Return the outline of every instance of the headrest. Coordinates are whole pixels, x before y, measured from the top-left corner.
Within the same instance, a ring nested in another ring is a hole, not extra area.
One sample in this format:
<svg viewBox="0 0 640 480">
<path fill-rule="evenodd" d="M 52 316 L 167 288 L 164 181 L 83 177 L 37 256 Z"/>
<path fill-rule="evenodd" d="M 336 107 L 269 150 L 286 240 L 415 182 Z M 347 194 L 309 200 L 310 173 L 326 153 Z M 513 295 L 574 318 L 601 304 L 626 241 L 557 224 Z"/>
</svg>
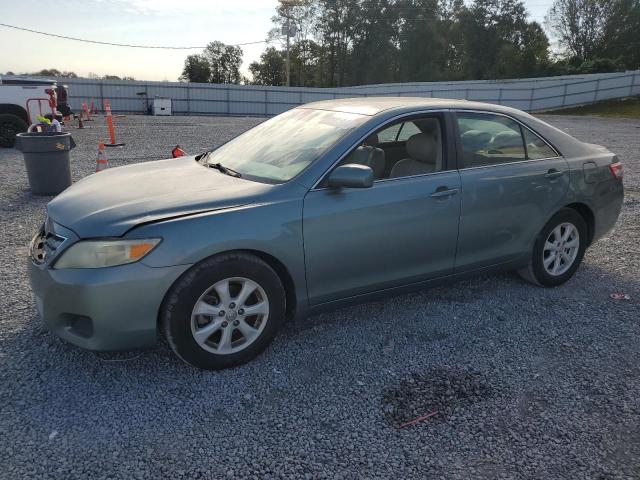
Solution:
<svg viewBox="0 0 640 480">
<path fill-rule="evenodd" d="M 517 132 L 510 130 L 505 130 L 495 135 L 492 140 L 492 146 L 497 149 L 511 147 L 523 147 L 523 141 L 521 135 Z"/>
<path fill-rule="evenodd" d="M 377 146 L 379 142 L 378 134 L 374 133 L 373 133 L 366 138 L 363 143 L 366 146 Z"/>
<path fill-rule="evenodd" d="M 368 165 L 370 158 L 372 154 L 373 147 L 367 146 L 359 146 L 350 154 L 349 159 L 349 163 L 355 163 L 364 165 Z"/>
<path fill-rule="evenodd" d="M 375 178 L 378 178 L 383 172 L 385 164 L 385 159 L 384 150 L 370 146 L 360 146 L 350 154 L 349 162 L 369 166 L 373 170 Z"/>
<path fill-rule="evenodd" d="M 428 119 L 425 119 L 420 122 L 420 128 L 423 133 L 435 134 L 439 134 L 439 127 L 440 121 L 436 118 L 432 118 Z"/>
<path fill-rule="evenodd" d="M 437 148 L 436 142 L 432 134 L 419 133 L 412 136 L 407 140 L 406 149 L 409 157 L 417 161 L 425 163 L 435 163 L 437 154 L 436 148 Z"/>
<path fill-rule="evenodd" d="M 466 147 L 475 150 L 485 147 L 491 142 L 491 134 L 487 132 L 483 132 L 478 130 L 468 130 L 461 135 L 461 139 L 464 147 Z"/>
</svg>

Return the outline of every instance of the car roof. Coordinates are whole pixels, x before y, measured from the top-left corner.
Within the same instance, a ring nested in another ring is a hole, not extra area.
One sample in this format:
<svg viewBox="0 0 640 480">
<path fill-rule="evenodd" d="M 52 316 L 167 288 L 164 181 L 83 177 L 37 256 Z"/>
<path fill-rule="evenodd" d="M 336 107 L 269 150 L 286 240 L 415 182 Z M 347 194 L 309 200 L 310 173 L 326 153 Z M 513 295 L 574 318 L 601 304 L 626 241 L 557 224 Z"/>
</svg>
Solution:
<svg viewBox="0 0 640 480">
<path fill-rule="evenodd" d="M 32 77 L 14 76 L 0 75 L 0 84 L 9 85 L 54 85 L 57 83 L 56 80 L 52 80 L 47 78 L 41 77 L 36 78 Z"/>
<path fill-rule="evenodd" d="M 296 108 L 305 108 L 359 114 L 375 117 L 382 116 L 387 118 L 425 110 L 451 109 L 456 110 L 475 110 L 487 112 L 493 112 L 510 116 L 521 122 L 541 136 L 565 156 L 574 157 L 592 153 L 588 144 L 583 143 L 560 130 L 521 110 L 500 105 L 464 100 L 423 97 L 375 97 L 342 98 L 331 100 L 312 102 Z"/>
<path fill-rule="evenodd" d="M 371 97 L 342 98 L 331 100 L 327 100 L 308 103 L 298 108 L 305 108 L 367 115 L 371 116 L 391 110 L 415 110 L 441 108 L 448 109 L 463 109 L 486 110 L 513 114 L 520 111 L 508 107 L 492 104 L 463 100 L 423 97 Z"/>
</svg>

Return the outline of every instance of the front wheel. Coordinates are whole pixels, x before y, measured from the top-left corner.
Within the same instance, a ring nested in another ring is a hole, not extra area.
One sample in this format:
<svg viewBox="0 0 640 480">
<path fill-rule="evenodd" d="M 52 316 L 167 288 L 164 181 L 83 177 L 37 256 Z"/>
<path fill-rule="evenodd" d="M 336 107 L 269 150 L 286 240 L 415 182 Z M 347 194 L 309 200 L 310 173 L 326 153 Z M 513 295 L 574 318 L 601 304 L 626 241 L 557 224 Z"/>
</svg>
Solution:
<svg viewBox="0 0 640 480">
<path fill-rule="evenodd" d="M 210 258 L 194 266 L 178 280 L 170 290 L 163 303 L 161 317 L 163 329 L 171 347 L 178 356 L 188 363 L 199 368 L 215 370 L 240 365 L 254 358 L 270 344 L 285 317 L 285 292 L 279 277 L 269 265 L 255 256 L 242 253 L 231 253 Z"/>
<path fill-rule="evenodd" d="M 528 266 L 518 271 L 521 277 L 528 281 L 543 287 L 553 287 L 563 284 L 572 277 L 582 261 L 587 243 L 587 226 L 582 216 L 574 210 L 566 208 L 561 210 L 552 217 L 539 234 L 534 245 L 532 255 Z"/>
</svg>

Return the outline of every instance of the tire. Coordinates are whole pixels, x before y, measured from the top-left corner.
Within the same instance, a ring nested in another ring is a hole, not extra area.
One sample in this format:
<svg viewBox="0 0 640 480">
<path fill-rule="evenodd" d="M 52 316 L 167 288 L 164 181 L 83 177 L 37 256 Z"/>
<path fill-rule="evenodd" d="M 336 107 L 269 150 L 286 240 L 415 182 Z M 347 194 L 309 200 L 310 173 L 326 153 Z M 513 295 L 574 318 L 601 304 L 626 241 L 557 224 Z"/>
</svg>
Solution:
<svg viewBox="0 0 640 480">
<path fill-rule="evenodd" d="M 14 147 L 16 134 L 26 132 L 28 128 L 27 124 L 23 119 L 11 114 L 0 114 L 0 147 Z"/>
<path fill-rule="evenodd" d="M 583 258 L 586 249 L 588 232 L 587 225 L 583 217 L 573 209 L 563 208 L 548 221 L 536 239 L 528 266 L 518 271 L 521 277 L 530 282 L 543 287 L 553 287 L 561 285 L 571 278 L 578 268 Z M 567 239 L 563 240 L 564 235 L 568 235 Z M 575 233 L 571 232 L 572 227 Z"/>
<path fill-rule="evenodd" d="M 268 264 L 255 256 L 243 253 L 230 253 L 209 258 L 195 265 L 179 278 L 166 295 L 161 308 L 161 326 L 172 349 L 182 360 L 195 367 L 210 370 L 217 370 L 240 365 L 250 361 L 263 351 L 272 341 L 284 320 L 286 307 L 285 292 L 279 276 Z M 244 289 L 251 294 L 242 301 Z M 226 301 L 222 301 L 225 289 L 228 294 Z"/>
</svg>

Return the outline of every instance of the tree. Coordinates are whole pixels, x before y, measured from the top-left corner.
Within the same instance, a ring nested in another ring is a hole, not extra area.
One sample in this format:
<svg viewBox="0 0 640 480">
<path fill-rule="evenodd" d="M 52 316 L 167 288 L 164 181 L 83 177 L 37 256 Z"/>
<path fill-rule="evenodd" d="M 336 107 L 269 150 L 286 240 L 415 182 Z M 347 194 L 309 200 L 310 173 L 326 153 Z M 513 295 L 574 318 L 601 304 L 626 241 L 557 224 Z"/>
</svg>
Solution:
<svg viewBox="0 0 640 480">
<path fill-rule="evenodd" d="M 219 41 L 209 42 L 201 54 L 190 55 L 186 58 L 182 74 L 179 78 L 181 81 L 205 83 L 227 83 L 240 84 L 246 80 L 240 73 L 240 68 L 242 61 L 243 52 L 241 48 L 237 46 L 226 45 Z"/>
<path fill-rule="evenodd" d="M 322 79 L 324 86 L 342 86 L 348 84 L 346 76 L 349 53 L 353 38 L 355 21 L 361 12 L 361 2 L 346 0 L 319 0 L 318 21 L 318 34 L 325 47 L 326 60 L 322 63 L 327 68 L 326 75 Z"/>
<path fill-rule="evenodd" d="M 388 0 L 371 0 L 360 4 L 359 8 L 355 9 L 351 17 L 349 34 L 351 38 L 351 45 L 350 54 L 347 58 L 348 63 L 346 81 L 349 84 L 386 83 L 395 81 L 398 77 L 399 66 L 403 59 L 398 57 L 398 43 L 400 35 L 406 39 L 410 32 L 399 32 L 400 9 L 392 7 L 392 2 Z M 434 4 L 437 0 L 426 0 Z"/>
<path fill-rule="evenodd" d="M 399 67 L 396 81 L 417 81 L 438 80 L 449 77 L 450 64 L 455 58 L 453 49 L 449 47 L 449 42 L 455 39 L 455 36 L 449 36 L 450 25 L 448 17 L 447 5 L 436 0 L 405 0 L 402 4 L 403 8 L 397 21 L 399 28 L 399 50 L 398 55 Z"/>
<path fill-rule="evenodd" d="M 609 17 L 605 21 L 603 36 L 604 41 L 600 45 L 598 49 L 598 56 L 603 58 L 618 59 L 627 69 L 635 69 L 640 68 L 640 0 L 616 0 L 611 8 Z"/>
<path fill-rule="evenodd" d="M 463 78 L 482 79 L 517 77 L 525 75 L 537 75 L 548 62 L 548 39 L 538 24 L 527 20 L 527 12 L 521 0 L 475 0 L 470 6 L 461 8 L 458 14 L 459 24 L 458 28 L 461 36 L 460 67 Z"/>
<path fill-rule="evenodd" d="M 241 47 L 226 45 L 219 41 L 215 41 L 208 44 L 201 55 L 208 61 L 211 72 L 209 82 L 212 83 L 228 83 L 239 84 L 241 80 L 241 75 L 239 70 L 242 63 L 242 57 L 243 53 Z"/>
<path fill-rule="evenodd" d="M 261 56 L 259 62 L 250 63 L 249 70 L 253 78 L 253 83 L 257 85 L 269 85 L 276 86 L 285 84 L 285 60 L 282 52 L 273 47 L 269 47 Z"/>
<path fill-rule="evenodd" d="M 297 0 L 286 4 L 280 3 L 276 8 L 276 15 L 272 17 L 274 28 L 268 33 L 268 42 L 277 41 L 281 44 L 285 61 L 285 84 L 286 82 L 286 36 L 282 34 L 284 27 L 288 24 L 296 32 L 292 36 L 292 44 L 290 50 L 290 85 L 295 86 L 315 86 L 315 73 L 319 55 L 321 51 L 317 48 L 318 44 L 314 41 L 314 37 L 317 32 L 318 26 L 319 5 L 317 0 Z"/>
<path fill-rule="evenodd" d="M 530 20 L 523 0 L 299 0 L 277 7 L 273 20 L 275 28 L 269 34 L 269 42 L 279 41 L 279 45 L 269 49 L 261 59 L 250 66 L 255 82 L 263 84 L 283 84 L 281 64 L 285 57 L 281 27 L 288 21 L 297 27 L 290 49 L 291 71 L 291 85 L 326 87 L 393 82 L 508 78 L 636 68 L 640 66 L 640 0 L 556 0 L 547 18 L 547 23 L 559 39 L 564 51 L 559 61 L 550 60 L 550 40 L 539 23 Z"/>
<path fill-rule="evenodd" d="M 209 82 L 211 75 L 211 69 L 208 60 L 203 56 L 198 54 L 194 54 L 188 56 L 185 60 L 183 72 L 179 78 L 181 81 L 201 83 L 205 83 Z"/>
<path fill-rule="evenodd" d="M 535 76 L 540 74 L 542 70 L 548 68 L 550 62 L 549 55 L 549 40 L 541 26 L 536 22 L 531 22 L 523 32 L 522 43 L 522 57 L 523 63 L 522 74 L 525 76 Z"/>
<path fill-rule="evenodd" d="M 613 0 L 555 0 L 546 17 L 546 22 L 550 29 L 557 37 L 560 45 L 567 55 L 572 55 L 588 61 L 593 58 L 606 42 L 604 35 L 606 26 L 613 10 Z"/>
<path fill-rule="evenodd" d="M 53 68 L 54 69 L 43 69 L 37 72 L 29 73 L 28 75 L 36 76 L 53 77 L 74 78 L 78 78 L 77 73 L 70 71 L 61 71 L 57 69 Z"/>
<path fill-rule="evenodd" d="M 297 86 L 314 87 L 319 85 L 316 76 L 318 69 L 318 65 L 323 53 L 322 47 L 312 39 L 297 41 L 291 48 L 291 86 Z"/>
<path fill-rule="evenodd" d="M 43 69 L 38 72 L 35 72 L 31 75 L 38 76 L 47 76 L 58 77 L 62 75 L 62 72 L 57 69 L 53 68 L 54 69 Z"/>
</svg>

